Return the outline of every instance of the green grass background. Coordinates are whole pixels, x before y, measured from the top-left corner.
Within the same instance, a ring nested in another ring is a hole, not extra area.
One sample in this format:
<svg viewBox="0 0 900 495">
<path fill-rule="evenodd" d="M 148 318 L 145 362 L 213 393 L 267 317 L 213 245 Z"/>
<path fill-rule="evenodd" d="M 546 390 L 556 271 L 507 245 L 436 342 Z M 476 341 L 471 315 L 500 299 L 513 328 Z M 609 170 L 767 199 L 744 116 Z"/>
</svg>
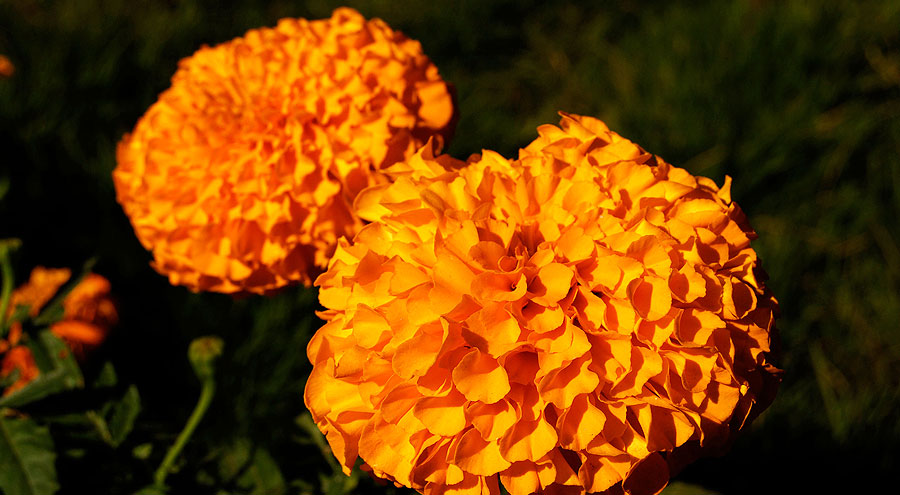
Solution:
<svg viewBox="0 0 900 495">
<path fill-rule="evenodd" d="M 727 456 L 697 462 L 676 479 L 718 493 L 833 493 L 895 479 L 900 460 L 900 39 L 900 1 L 565 2 L 526 0 L 346 1 L 368 17 L 379 17 L 421 42 L 446 79 L 456 85 L 461 116 L 450 152 L 461 159 L 486 147 L 511 156 L 535 137 L 538 124 L 558 122 L 557 110 L 597 116 L 615 130 L 675 164 L 721 183 L 726 174 L 734 178 L 733 194 L 760 235 L 755 245 L 782 307 L 780 365 L 787 372 L 775 404 L 742 435 Z M 124 381 L 138 385 L 144 407 L 128 440 L 116 450 L 86 437 L 54 430 L 61 493 L 130 493 L 145 484 L 196 401 L 197 386 L 185 357 L 187 343 L 197 335 L 221 334 L 227 345 L 217 398 L 170 480 L 174 493 L 341 493 L 347 488 L 295 417 L 303 413 L 302 387 L 309 370 L 304 347 L 317 325 L 314 291 L 296 288 L 271 299 L 192 294 L 156 275 L 115 199 L 111 178 L 116 143 L 167 85 L 178 61 L 202 45 L 222 42 L 286 16 L 326 18 L 337 4 L 326 1 L 219 2 L 210 0 L 0 0 L 0 49 L 17 67 L 13 78 L 0 81 L 0 178 L 11 185 L 0 206 L 0 237 L 19 237 L 25 245 L 14 262 L 21 281 L 34 265 L 74 267 L 97 255 L 96 271 L 110 278 L 120 306 L 121 324 L 102 350 Z M 363 479 L 354 490 L 373 493 L 395 492 Z"/>
</svg>

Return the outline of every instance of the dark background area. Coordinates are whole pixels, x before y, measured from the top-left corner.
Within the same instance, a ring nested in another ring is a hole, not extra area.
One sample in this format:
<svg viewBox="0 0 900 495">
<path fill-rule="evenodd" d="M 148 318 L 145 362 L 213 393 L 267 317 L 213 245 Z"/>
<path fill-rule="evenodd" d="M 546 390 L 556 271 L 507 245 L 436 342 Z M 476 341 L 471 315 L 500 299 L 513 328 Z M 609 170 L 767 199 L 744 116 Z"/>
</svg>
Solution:
<svg viewBox="0 0 900 495">
<path fill-rule="evenodd" d="M 111 279 L 122 322 L 100 352 L 115 365 L 121 380 L 138 385 L 143 409 L 129 440 L 116 449 L 60 433 L 56 437 L 61 493 L 128 493 L 149 482 L 151 473 L 194 405 L 198 387 L 185 357 L 188 341 L 200 335 L 217 334 L 227 342 L 216 400 L 170 480 L 174 493 L 303 493 L 328 491 L 332 467 L 294 418 L 304 412 L 302 389 L 308 373 L 305 344 L 318 325 L 314 289 L 291 289 L 269 299 L 191 293 L 155 273 L 116 200 L 111 178 L 116 144 L 168 84 L 178 62 L 204 44 L 217 44 L 284 17 L 324 18 L 338 5 L 349 5 L 417 39 L 457 92 L 461 117 L 449 152 L 461 159 L 486 147 L 511 157 L 536 136 L 537 125 L 558 122 L 557 110 L 600 117 L 614 130 L 674 164 L 722 183 L 726 174 L 734 178 L 733 195 L 760 236 L 754 243 L 780 304 L 782 386 L 773 405 L 747 429 L 727 456 L 697 462 L 675 479 L 724 494 L 857 491 L 895 478 L 900 459 L 900 10 L 900 1 L 812 2 L 741 1 L 676 2 L 409 1 L 290 1 L 4 0 L 0 3 L 0 49 L 17 67 L 13 77 L 0 80 L 0 178 L 11 186 L 0 204 L 0 238 L 15 237 L 24 241 L 14 263 L 21 283 L 34 265 L 74 268 L 96 255 L 95 271 Z M 380 493 L 395 491 L 364 481 L 356 490 Z"/>
</svg>

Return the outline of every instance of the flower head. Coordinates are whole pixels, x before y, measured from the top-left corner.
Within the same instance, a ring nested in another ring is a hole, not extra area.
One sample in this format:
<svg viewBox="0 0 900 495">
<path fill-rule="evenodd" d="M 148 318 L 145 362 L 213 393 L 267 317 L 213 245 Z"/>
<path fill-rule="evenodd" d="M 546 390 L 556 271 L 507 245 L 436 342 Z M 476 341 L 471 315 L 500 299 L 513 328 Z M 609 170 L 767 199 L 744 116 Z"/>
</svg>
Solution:
<svg viewBox="0 0 900 495">
<path fill-rule="evenodd" d="M 349 207 L 360 190 L 385 180 L 380 170 L 409 156 L 430 137 L 443 141 L 451 132 L 455 120 L 452 93 L 418 43 L 392 30 L 380 19 L 367 20 L 350 8 L 340 8 L 325 20 L 283 19 L 273 28 L 255 29 L 230 42 L 203 48 L 181 62 L 171 84 L 122 141 L 117 152 L 118 165 L 113 175 L 118 197 L 142 244 L 154 254 L 153 266 L 173 283 L 204 291 L 265 293 L 296 282 L 309 283 L 326 263 L 340 237 L 353 235 L 362 224 Z"/>
<path fill-rule="evenodd" d="M 307 406 L 347 471 L 359 455 L 374 474 L 427 493 L 497 494 L 499 480 L 511 494 L 604 492 L 657 493 L 677 468 L 705 449 L 718 447 L 771 400 L 779 372 L 767 361 L 777 303 L 765 286 L 744 215 L 730 197 L 728 178 L 723 188 L 654 157 L 592 118 L 564 115 L 560 127 L 541 126 L 538 137 L 512 162 L 488 150 L 465 166 L 446 157 L 434 157 L 428 148 L 391 170 L 395 182 L 368 189 L 356 201 L 360 216 L 370 221 L 351 242 L 341 242 L 328 270 L 317 279 L 326 322 L 309 344 L 308 355 L 314 366 L 305 394 Z"/>
<path fill-rule="evenodd" d="M 64 340 L 76 357 L 83 358 L 86 352 L 102 343 L 110 328 L 118 321 L 118 314 L 110 295 L 110 284 L 104 277 L 92 273 L 85 276 L 63 299 L 63 317 L 51 325 L 51 331 L 58 337 Z M 59 290 L 70 279 L 71 273 L 68 269 L 51 269 L 36 266 L 32 271 L 28 282 L 13 291 L 7 316 L 11 316 L 18 306 L 28 306 L 28 317 L 36 317 Z M 40 372 L 29 349 L 21 343 L 22 331 L 21 323 L 15 322 L 5 340 L 0 340 L 0 377 L 5 378 L 17 370 L 18 376 L 14 383 L 4 390 L 4 395 L 9 394 L 23 387 L 39 376 Z"/>
</svg>

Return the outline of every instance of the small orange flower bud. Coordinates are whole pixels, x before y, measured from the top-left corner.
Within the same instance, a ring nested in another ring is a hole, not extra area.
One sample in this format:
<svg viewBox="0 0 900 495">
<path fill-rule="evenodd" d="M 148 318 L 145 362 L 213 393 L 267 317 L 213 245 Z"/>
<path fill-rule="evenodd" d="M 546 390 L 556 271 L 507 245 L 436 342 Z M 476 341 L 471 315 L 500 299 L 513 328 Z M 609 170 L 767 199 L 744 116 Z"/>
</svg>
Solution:
<svg viewBox="0 0 900 495">
<path fill-rule="evenodd" d="M 110 328 L 118 321 L 118 314 L 110 296 L 110 284 L 103 276 L 88 273 L 66 296 L 63 301 L 64 314 L 61 320 L 52 324 L 50 328 L 53 333 L 64 341 L 79 359 L 84 358 L 86 352 L 102 343 Z M 36 317 L 70 278 L 71 272 L 67 269 L 50 269 L 36 266 L 32 271 L 28 282 L 14 290 L 11 296 L 7 317 L 12 316 L 17 306 L 29 306 L 29 317 Z M 5 340 L 0 340 L 0 377 L 6 377 L 16 370 L 19 374 L 15 382 L 4 390 L 4 395 L 9 394 L 25 386 L 39 375 L 39 371 L 29 349 L 20 343 L 22 328 L 21 323 L 13 323 Z"/>
<path fill-rule="evenodd" d="M 8 78 L 12 76 L 15 72 L 15 67 L 8 57 L 0 54 L 0 78 Z"/>
</svg>

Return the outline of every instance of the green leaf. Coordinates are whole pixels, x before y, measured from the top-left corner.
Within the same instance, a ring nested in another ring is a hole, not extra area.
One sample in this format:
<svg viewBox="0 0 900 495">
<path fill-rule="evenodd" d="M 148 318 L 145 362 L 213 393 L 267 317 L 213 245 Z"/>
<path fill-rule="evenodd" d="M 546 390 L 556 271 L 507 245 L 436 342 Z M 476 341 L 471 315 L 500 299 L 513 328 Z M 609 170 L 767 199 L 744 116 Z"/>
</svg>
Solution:
<svg viewBox="0 0 900 495">
<path fill-rule="evenodd" d="M 29 339 L 27 344 L 32 353 L 36 363 L 41 372 L 37 378 L 22 388 L 7 396 L 0 398 L 0 407 L 19 407 L 49 395 L 63 391 L 83 387 L 84 380 L 80 370 L 70 350 L 64 342 L 53 334 L 48 328 L 39 332 L 36 339 Z"/>
<path fill-rule="evenodd" d="M 278 495 L 286 493 L 287 489 L 284 478 L 277 464 L 269 452 L 262 448 L 257 448 L 254 452 L 251 465 L 246 469 L 238 480 L 238 486 L 249 488 L 252 495 Z"/>
<path fill-rule="evenodd" d="M 86 412 L 83 416 L 93 427 L 96 432 L 104 442 L 113 447 L 117 447 L 122 443 L 133 428 L 135 421 L 141 410 L 141 402 L 139 393 L 135 385 L 130 385 L 121 396 L 115 388 L 118 380 L 114 367 L 110 362 L 106 362 L 98 375 L 89 386 L 93 389 L 108 395 L 110 398 L 102 403 L 101 407 Z"/>
<path fill-rule="evenodd" d="M 331 466 L 333 473 L 343 475 L 342 468 L 335 458 L 333 453 L 324 436 L 316 425 L 311 415 L 307 412 L 296 417 L 295 422 L 309 437 L 318 448 L 326 462 Z"/>
<path fill-rule="evenodd" d="M 112 404 L 112 410 L 108 421 L 109 431 L 113 446 L 116 447 L 122 443 L 133 428 L 135 421 L 141 410 L 141 400 L 136 385 L 131 385 L 126 391 L 123 397 Z"/>
<path fill-rule="evenodd" d="M 114 367 L 111 362 L 105 362 L 97 376 L 92 382 L 91 387 L 97 389 L 108 387 L 114 387 L 118 382 L 118 378 Z"/>
<path fill-rule="evenodd" d="M 287 485 L 279 467 L 269 451 L 259 446 L 255 446 L 247 438 L 239 438 L 235 443 L 228 447 L 220 458 L 219 471 L 221 478 L 233 482 L 244 492 L 254 495 L 279 495 L 287 492 Z"/>
<path fill-rule="evenodd" d="M 17 322 L 22 322 L 28 319 L 30 308 L 30 306 L 26 305 L 18 304 L 15 308 L 8 320 L 6 321 L 7 327 Z"/>
<path fill-rule="evenodd" d="M 27 418 L 10 418 L 0 417 L 0 488 L 6 495 L 42 495 L 55 493 L 59 487 L 56 476 L 54 445 L 48 429 Z"/>
<path fill-rule="evenodd" d="M 61 370 L 64 377 L 66 386 L 70 388 L 83 388 L 84 384 L 84 380 L 80 368 L 67 344 L 48 329 L 39 332 L 37 341 L 40 343 L 40 348 L 46 352 L 49 359 L 49 364 L 44 366 L 38 365 L 42 373 L 49 371 L 51 372 Z M 36 346 L 29 345 L 34 354 Z M 37 355 L 35 357 L 36 363 L 38 360 Z"/>
</svg>

